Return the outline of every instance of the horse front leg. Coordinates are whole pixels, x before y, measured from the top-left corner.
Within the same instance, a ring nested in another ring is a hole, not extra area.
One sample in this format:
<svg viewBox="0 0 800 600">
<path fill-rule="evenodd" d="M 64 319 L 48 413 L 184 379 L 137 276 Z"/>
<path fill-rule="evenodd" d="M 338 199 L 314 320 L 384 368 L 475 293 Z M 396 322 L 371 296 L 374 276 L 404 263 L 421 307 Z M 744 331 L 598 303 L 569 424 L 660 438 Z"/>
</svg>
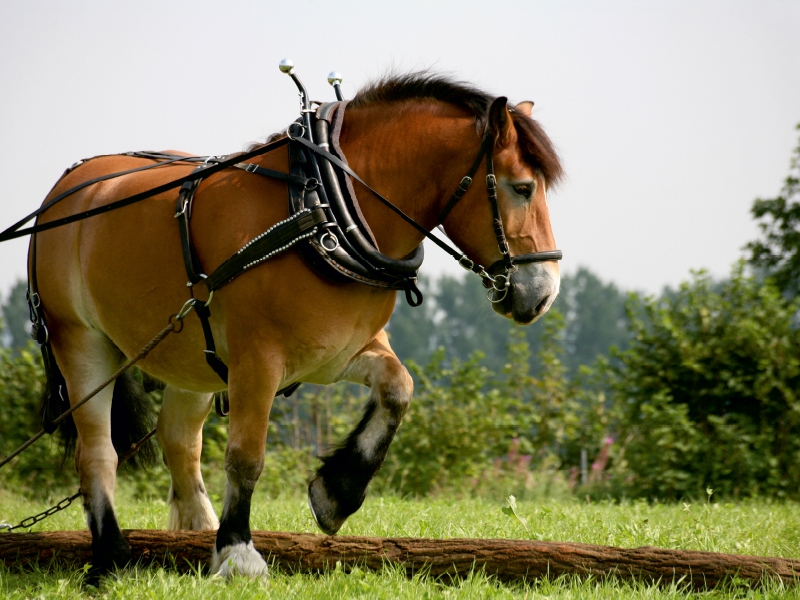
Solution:
<svg viewBox="0 0 800 600">
<path fill-rule="evenodd" d="M 264 362 L 255 363 L 250 356 L 245 363 L 235 364 L 232 358 L 229 383 L 230 408 L 229 417 L 229 436 L 225 460 L 225 468 L 228 480 L 223 512 L 220 522 L 212 558 L 212 572 L 227 577 L 238 574 L 256 578 L 267 574 L 267 564 L 253 545 L 250 527 L 251 500 L 254 488 L 263 468 L 267 433 L 270 411 L 280 376 L 267 374 Z"/>
<path fill-rule="evenodd" d="M 382 332 L 353 359 L 344 374 L 343 379 L 371 387 L 371 392 L 362 419 L 346 439 L 343 445 L 330 455 L 321 459 L 323 463 L 308 488 L 308 498 L 310 509 L 321 530 L 331 536 L 338 531 L 349 516 L 358 510 L 363 503 L 368 485 L 382 465 L 390 444 L 409 405 L 413 390 L 413 381 L 408 372 L 391 349 L 386 332 Z"/>
</svg>

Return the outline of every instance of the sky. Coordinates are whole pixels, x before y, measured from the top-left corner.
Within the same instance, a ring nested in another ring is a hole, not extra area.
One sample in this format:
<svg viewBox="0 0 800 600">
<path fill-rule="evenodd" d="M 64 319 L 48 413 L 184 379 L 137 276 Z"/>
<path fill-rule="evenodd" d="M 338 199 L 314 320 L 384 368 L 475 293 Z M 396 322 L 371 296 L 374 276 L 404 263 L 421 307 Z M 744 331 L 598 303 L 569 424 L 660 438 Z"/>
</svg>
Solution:
<svg viewBox="0 0 800 600">
<path fill-rule="evenodd" d="M 345 97 L 389 70 L 432 69 L 475 84 L 512 101 L 535 100 L 534 114 L 559 149 L 568 177 L 550 196 L 551 218 L 565 273 L 584 266 L 621 287 L 655 293 L 688 279 L 691 270 L 703 268 L 724 277 L 747 243 L 759 234 L 748 210 L 756 197 L 775 197 L 788 173 L 790 155 L 797 142 L 800 117 L 800 4 L 797 0 L 721 1 L 439 1 L 374 2 L 349 0 L 225 1 L 56 2 L 0 0 L 0 224 L 3 228 L 36 209 L 64 169 L 82 157 L 134 150 L 180 149 L 198 154 L 225 154 L 287 126 L 297 115 L 297 94 L 291 80 L 277 70 L 280 60 L 289 56 L 314 99 L 334 99 L 325 77 L 332 69 L 342 72 Z M 25 272 L 26 239 L 0 244 L 0 296 Z M 428 243 L 422 272 L 432 276 L 462 272 L 452 260 Z"/>
</svg>

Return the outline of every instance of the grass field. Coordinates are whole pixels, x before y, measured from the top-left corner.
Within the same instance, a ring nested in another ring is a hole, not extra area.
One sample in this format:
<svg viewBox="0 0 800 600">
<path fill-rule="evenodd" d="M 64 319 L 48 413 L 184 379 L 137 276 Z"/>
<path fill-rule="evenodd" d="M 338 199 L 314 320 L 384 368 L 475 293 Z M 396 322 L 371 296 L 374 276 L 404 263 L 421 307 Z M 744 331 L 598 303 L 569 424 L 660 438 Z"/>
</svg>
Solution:
<svg viewBox="0 0 800 600">
<path fill-rule="evenodd" d="M 800 517 L 797 504 L 756 501 L 733 503 L 648 504 L 643 502 L 589 502 L 570 499 L 518 502 L 518 513 L 527 524 L 503 512 L 503 499 L 447 499 L 411 500 L 371 496 L 340 532 L 345 535 L 508 538 L 569 541 L 631 547 L 643 545 L 747 554 L 800 557 Z M 409 580 L 401 570 L 388 568 L 379 573 L 332 571 L 319 576 L 288 574 L 274 568 L 267 581 L 226 580 L 153 569 L 127 569 L 115 579 L 107 579 L 99 589 L 83 586 L 81 573 L 60 568 L 23 573 L 0 569 L 0 597 L 9 598 L 199 598 L 683 598 L 698 597 L 731 598 L 800 598 L 800 591 L 776 583 L 759 590 L 730 587 L 701 594 L 686 592 L 678 582 L 660 587 L 569 577 L 514 586 L 501 584 L 478 573 L 459 583 L 445 583 L 422 575 Z M 254 504 L 253 529 L 316 532 L 304 497 L 269 499 L 260 496 Z M 118 512 L 123 528 L 166 528 L 167 506 L 162 500 L 136 500 L 123 488 L 117 495 Z M 0 521 L 13 523 L 47 506 L 0 490 Z M 73 506 L 38 526 L 33 530 L 83 529 L 84 523 L 80 506 Z"/>
</svg>

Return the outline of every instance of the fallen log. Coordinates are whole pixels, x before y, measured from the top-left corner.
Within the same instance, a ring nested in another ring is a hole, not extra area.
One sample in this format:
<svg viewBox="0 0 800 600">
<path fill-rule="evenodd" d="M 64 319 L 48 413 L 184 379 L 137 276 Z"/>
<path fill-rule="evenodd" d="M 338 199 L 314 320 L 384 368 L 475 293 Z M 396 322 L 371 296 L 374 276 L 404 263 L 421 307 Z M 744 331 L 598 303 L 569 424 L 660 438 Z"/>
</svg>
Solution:
<svg viewBox="0 0 800 600">
<path fill-rule="evenodd" d="M 345 569 L 355 567 L 381 569 L 386 563 L 402 565 L 410 575 L 423 570 L 434 576 L 464 576 L 474 569 L 482 569 L 504 581 L 518 581 L 569 574 L 588 575 L 669 583 L 682 579 L 697 589 L 709 588 L 732 578 L 747 582 L 758 582 L 768 577 L 777 577 L 788 583 L 796 583 L 800 560 L 645 547 L 632 549 L 575 543 L 493 539 L 384 538 L 253 531 L 253 543 L 266 557 L 289 571 L 319 572 L 339 564 Z M 0 559 L 9 568 L 25 568 L 35 564 L 42 566 L 54 561 L 64 564 L 81 565 L 91 561 L 91 540 L 88 531 L 54 531 L 50 532 L 0 534 Z M 216 532 L 144 530 L 125 530 L 123 534 L 131 546 L 133 560 L 143 565 L 174 565 L 178 570 L 204 569 L 208 563 Z"/>
</svg>

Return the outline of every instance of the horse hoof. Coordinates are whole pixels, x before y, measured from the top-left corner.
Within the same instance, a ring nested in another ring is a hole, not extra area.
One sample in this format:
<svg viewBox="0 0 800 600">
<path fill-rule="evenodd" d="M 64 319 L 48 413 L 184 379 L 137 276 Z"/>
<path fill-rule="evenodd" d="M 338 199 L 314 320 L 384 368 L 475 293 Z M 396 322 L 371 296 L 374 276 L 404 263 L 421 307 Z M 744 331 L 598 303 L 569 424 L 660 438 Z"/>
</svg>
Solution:
<svg viewBox="0 0 800 600">
<path fill-rule="evenodd" d="M 308 489 L 308 504 L 315 521 L 320 529 L 327 535 L 335 535 L 344 523 L 349 515 L 341 515 L 340 508 L 338 502 L 328 494 L 322 479 L 318 474 L 309 484 Z"/>
<path fill-rule="evenodd" d="M 218 552 L 215 545 L 212 556 L 212 573 L 228 579 L 236 575 L 242 575 L 253 579 L 268 576 L 268 567 L 261 555 L 254 547 L 252 541 L 246 544 L 242 542 L 227 546 Z"/>
</svg>

